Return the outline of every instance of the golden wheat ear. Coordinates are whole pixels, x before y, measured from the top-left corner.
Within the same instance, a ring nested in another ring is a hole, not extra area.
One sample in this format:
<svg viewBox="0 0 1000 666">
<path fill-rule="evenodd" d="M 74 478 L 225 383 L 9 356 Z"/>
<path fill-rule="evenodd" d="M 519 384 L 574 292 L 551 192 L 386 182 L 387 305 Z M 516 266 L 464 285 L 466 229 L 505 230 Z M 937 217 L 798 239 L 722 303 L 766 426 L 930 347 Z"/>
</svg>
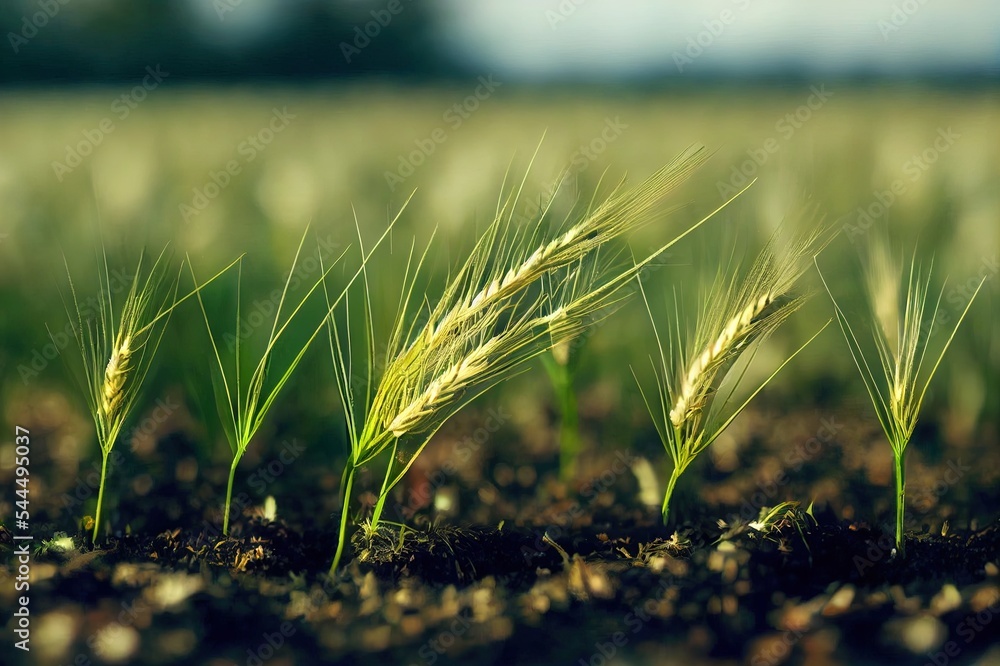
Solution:
<svg viewBox="0 0 1000 666">
<path fill-rule="evenodd" d="M 132 352 L 129 343 L 129 339 L 126 335 L 121 342 L 115 344 L 104 373 L 101 408 L 105 418 L 112 418 L 113 414 L 120 408 L 124 399 L 124 384 L 128 373 L 130 369 L 129 362 Z"/>
<path fill-rule="evenodd" d="M 809 230 L 789 235 L 778 229 L 749 267 L 732 266 L 728 274 L 720 272 L 705 293 L 692 330 L 683 334 L 680 322 L 683 318 L 676 301 L 674 307 L 678 324 L 666 340 L 661 334 L 645 288 L 640 280 L 639 286 L 653 328 L 660 359 L 651 361 L 656 379 L 656 393 L 648 393 L 639 382 L 639 388 L 673 466 L 666 488 L 662 509 L 664 522 L 668 520 L 671 497 L 678 479 L 699 453 L 712 444 L 760 391 L 770 383 L 780 370 L 805 348 L 819 333 L 814 335 L 788 357 L 740 403 L 733 402 L 733 397 L 743 381 L 748 364 L 758 346 L 806 301 L 807 295 L 796 293 L 796 285 L 817 253 L 827 244 L 832 236 L 825 225 L 816 222 Z"/>
</svg>

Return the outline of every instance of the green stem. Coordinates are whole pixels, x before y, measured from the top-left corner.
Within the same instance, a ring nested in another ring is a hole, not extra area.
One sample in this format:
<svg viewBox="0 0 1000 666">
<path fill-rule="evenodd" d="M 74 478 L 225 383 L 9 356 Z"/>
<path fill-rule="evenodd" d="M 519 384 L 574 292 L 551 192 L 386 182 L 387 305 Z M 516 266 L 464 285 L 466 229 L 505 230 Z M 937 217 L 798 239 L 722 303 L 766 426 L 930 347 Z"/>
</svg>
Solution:
<svg viewBox="0 0 1000 666">
<path fill-rule="evenodd" d="M 233 461 L 228 478 L 227 491 L 224 511 L 223 530 L 223 534 L 228 537 L 229 534 L 229 524 L 231 501 L 235 473 L 237 465 L 239 461 L 239 457 L 235 457 Z"/>
<path fill-rule="evenodd" d="M 390 487 L 389 482 L 392 476 L 392 472 L 399 440 L 397 439 L 393 446 L 387 469 L 386 470 L 382 486 L 377 500 L 373 510 L 372 518 L 370 524 L 370 531 L 373 533 L 378 525 Z"/>
<path fill-rule="evenodd" d="M 896 493 L 896 545 L 897 551 L 900 557 L 905 556 L 904 529 L 905 489 L 905 464 L 902 450 L 898 454 L 894 454 L 895 479 Z"/>
<path fill-rule="evenodd" d="M 102 450 L 102 463 L 99 487 L 99 492 L 95 517 L 92 542 L 96 545 L 98 539 L 101 514 L 107 469 L 108 451 Z"/>
<path fill-rule="evenodd" d="M 543 357 L 557 400 L 560 423 L 559 428 L 559 444 L 560 450 L 559 461 L 560 479 L 564 482 L 568 482 L 575 476 L 576 464 L 581 448 L 581 440 L 579 434 L 579 416 L 577 399 L 572 380 L 572 373 L 568 367 L 559 363 L 550 357 Z"/>
<path fill-rule="evenodd" d="M 338 569 L 340 560 L 343 552 L 345 542 L 347 518 L 349 511 L 349 504 L 353 482 L 354 470 L 353 464 L 348 471 L 344 486 L 344 496 L 342 512 L 338 537 L 338 544 L 334 559 L 330 569 L 329 573 L 332 577 Z"/>
<path fill-rule="evenodd" d="M 560 407 L 561 416 L 560 437 L 560 475 L 563 481 L 569 481 L 575 474 L 577 461 L 581 448 L 580 444 L 578 407 L 576 395 L 568 376 L 560 390 L 561 394 Z"/>
<path fill-rule="evenodd" d="M 683 469 L 675 465 L 668 482 L 661 511 L 662 511 L 663 523 L 665 527 L 668 523 L 669 509 L 669 503 L 673 493 L 677 481 Z"/>
</svg>

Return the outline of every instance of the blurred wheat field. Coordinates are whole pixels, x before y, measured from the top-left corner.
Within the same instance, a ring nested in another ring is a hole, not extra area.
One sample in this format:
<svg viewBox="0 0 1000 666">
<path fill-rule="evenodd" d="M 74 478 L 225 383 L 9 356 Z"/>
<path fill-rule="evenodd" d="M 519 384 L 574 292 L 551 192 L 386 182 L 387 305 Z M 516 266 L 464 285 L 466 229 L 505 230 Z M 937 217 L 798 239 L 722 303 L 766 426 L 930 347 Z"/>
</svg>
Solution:
<svg viewBox="0 0 1000 666">
<path fill-rule="evenodd" d="M 419 247 L 438 229 L 432 265 L 437 284 L 495 213 L 504 180 L 519 181 L 536 146 L 543 140 L 522 204 L 527 217 L 561 171 L 568 173 L 567 190 L 586 204 L 594 190 L 630 173 L 630 181 L 646 176 L 693 142 L 715 151 L 710 163 L 664 205 L 684 207 L 663 219 L 675 227 L 713 209 L 753 177 L 758 180 L 746 195 L 675 249 L 655 279 L 659 292 L 696 303 L 698 278 L 712 275 L 733 247 L 753 249 L 804 202 L 811 202 L 843 233 L 820 258 L 825 272 L 847 297 L 856 292 L 857 256 L 869 228 L 888 225 L 895 239 L 935 260 L 935 275 L 951 277 L 943 295 L 944 312 L 958 314 L 979 277 L 989 278 L 933 385 L 926 412 L 950 438 L 995 437 L 1000 393 L 1000 332 L 993 323 L 1000 299 L 997 257 L 1000 235 L 1000 94 L 917 89 L 871 90 L 816 86 L 746 89 L 742 94 L 702 92 L 587 95 L 556 91 L 548 97 L 500 85 L 478 99 L 470 88 L 393 89 L 370 86 L 323 90 L 217 91 L 169 87 L 169 82 L 124 114 L 114 90 L 59 93 L 25 91 L 0 97 L 0 297 L 4 402 L 43 390 L 71 389 L 60 362 L 48 358 L 40 370 L 23 371 L 65 321 L 59 290 L 65 288 L 64 252 L 82 291 L 93 287 L 99 224 L 113 266 L 132 266 L 140 248 L 172 243 L 177 257 L 189 252 L 205 273 L 247 252 L 247 297 L 277 288 L 304 226 L 311 222 L 321 244 L 345 248 L 355 240 L 355 214 L 367 238 L 374 238 L 413 191 L 417 191 L 393 234 L 393 254 L 382 253 L 373 264 L 383 319 L 393 317 L 404 254 L 415 236 Z M 643 365 L 654 344 L 644 313 L 634 302 L 601 327 L 588 344 L 581 384 L 606 401 L 609 417 L 630 425 L 643 414 L 627 365 Z M 862 410 L 866 398 L 839 337 L 828 331 L 776 381 L 771 396 L 807 404 L 823 385 L 833 385 Z M 171 324 L 176 334 L 161 354 L 159 383 L 179 382 L 203 363 L 196 310 L 179 310 Z M 333 381 L 323 357 L 317 355 L 283 401 L 331 418 Z M 831 316 L 829 303 L 817 297 L 769 344 L 792 349 Z M 532 404 L 522 393 L 551 401 L 536 367 L 530 377 L 495 390 L 517 405 Z M 653 224 L 631 239 L 639 255 L 666 236 Z M 4 420 L 14 422 L 16 405 L 5 410 Z"/>
</svg>

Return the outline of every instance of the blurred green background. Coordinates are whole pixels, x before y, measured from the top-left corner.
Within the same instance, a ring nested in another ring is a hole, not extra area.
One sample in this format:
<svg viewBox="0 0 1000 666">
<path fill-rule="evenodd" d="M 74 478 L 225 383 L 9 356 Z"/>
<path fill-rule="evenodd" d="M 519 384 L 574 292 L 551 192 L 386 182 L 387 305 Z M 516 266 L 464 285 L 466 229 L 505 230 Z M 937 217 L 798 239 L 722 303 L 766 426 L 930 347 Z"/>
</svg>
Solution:
<svg viewBox="0 0 1000 666">
<path fill-rule="evenodd" d="M 665 297 L 677 289 L 687 308 L 697 305 L 697 280 L 711 275 L 735 243 L 748 253 L 804 201 L 815 203 L 827 221 L 844 230 L 820 260 L 840 297 L 857 296 L 858 255 L 864 248 L 867 220 L 860 212 L 894 195 L 888 214 L 873 218 L 872 231 L 887 228 L 901 249 L 916 245 L 922 258 L 934 256 L 937 285 L 949 277 L 941 310 L 956 318 L 980 276 L 989 277 L 932 389 L 926 418 L 945 420 L 960 437 L 991 430 L 997 414 L 998 333 L 993 325 L 998 299 L 996 258 L 1000 160 L 994 148 L 1000 129 L 994 92 L 933 97 L 923 89 L 883 93 L 828 87 L 829 99 L 787 139 L 775 125 L 807 101 L 811 90 L 756 90 L 736 97 L 722 92 L 655 96 L 568 96 L 540 101 L 535 95 L 493 96 L 455 130 L 441 116 L 469 92 L 460 88 L 413 92 L 361 86 L 332 92 L 275 90 L 264 93 L 172 91 L 145 103 L 142 114 L 123 122 L 60 183 L 51 166 L 107 113 L 108 93 L 63 95 L 55 106 L 49 93 L 27 93 L 2 101 L 0 184 L 2 188 L 2 363 L 7 420 L 16 422 L 29 394 L 70 390 L 62 363 L 46 358 L 47 328 L 61 330 L 66 320 L 59 292 L 66 292 L 65 254 L 80 294 L 96 294 L 96 255 L 102 238 L 114 270 L 132 271 L 140 249 L 171 244 L 178 258 L 189 252 L 203 278 L 245 252 L 244 309 L 280 287 L 306 224 L 313 223 L 306 250 L 329 257 L 355 243 L 354 214 L 370 243 L 415 190 L 386 251 L 376 254 L 372 266 L 383 317 L 392 317 L 405 254 L 413 238 L 424 244 L 437 227 L 433 265 L 440 281 L 493 216 L 507 169 L 520 179 L 538 142 L 545 136 L 527 182 L 535 197 L 544 195 L 563 168 L 569 171 L 568 190 L 587 201 L 603 173 L 636 181 L 696 141 L 716 151 L 708 165 L 665 201 L 663 219 L 631 238 L 638 255 L 721 203 L 743 180 L 740 169 L 759 180 L 743 197 L 671 252 L 651 281 Z M 653 348 L 645 312 L 634 302 L 595 332 L 586 351 L 581 389 L 606 384 L 607 414 L 614 420 L 638 407 L 628 364 L 641 366 Z M 831 328 L 767 392 L 764 399 L 809 403 L 825 387 L 836 387 L 837 399 L 865 398 L 841 337 Z M 176 312 L 149 397 L 190 373 L 204 373 L 209 358 L 199 313 L 191 302 Z M 317 345 L 278 408 L 299 411 L 338 430 L 328 353 Z M 775 356 L 800 341 L 832 313 L 825 296 L 816 299 L 772 342 Z M 268 127 L 274 109 L 287 110 L 289 123 L 248 160 L 239 147 Z M 540 368 L 533 368 L 530 382 L 516 382 L 510 390 L 538 392 L 538 408 L 548 400 Z M 424 157 L 418 144 L 440 127 L 447 138 Z M 386 179 L 410 159 L 423 162 L 400 184 Z M 231 160 L 241 167 L 224 188 L 214 188 Z M 225 276 L 210 292 L 235 288 L 234 276 Z M 302 277 L 319 277 L 314 262 L 302 265 Z M 632 434 L 626 431 L 605 446 L 627 445 Z M 955 140 L 942 151 L 941 135 L 950 131 Z M 354 269 L 358 257 L 350 252 L 342 265 Z M 903 183 L 903 194 L 890 195 L 894 180 Z M 532 198 L 521 202 L 526 216 L 534 211 Z M 329 457 L 343 457 L 344 449 L 330 445 Z M 862 304 L 848 301 L 859 316 Z"/>
</svg>

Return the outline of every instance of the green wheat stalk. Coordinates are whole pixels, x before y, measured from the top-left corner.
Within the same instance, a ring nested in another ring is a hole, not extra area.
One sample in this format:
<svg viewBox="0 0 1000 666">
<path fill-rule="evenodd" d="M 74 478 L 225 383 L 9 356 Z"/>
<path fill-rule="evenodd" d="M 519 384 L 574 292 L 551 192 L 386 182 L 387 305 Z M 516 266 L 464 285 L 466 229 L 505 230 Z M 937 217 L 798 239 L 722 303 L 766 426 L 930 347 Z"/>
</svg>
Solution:
<svg viewBox="0 0 1000 666">
<path fill-rule="evenodd" d="M 308 227 L 304 232 L 297 248 L 280 296 L 266 345 L 256 363 L 247 356 L 246 347 L 240 344 L 240 297 L 242 277 L 242 258 L 238 260 L 235 353 L 231 369 L 223 360 L 217 339 L 212 329 L 211 321 L 199 292 L 198 300 L 209 337 L 215 361 L 212 377 L 216 405 L 232 455 L 228 478 L 223 520 L 223 533 L 228 536 L 232 494 L 236 470 L 251 441 L 262 425 L 268 413 L 313 341 L 324 327 L 329 310 L 306 341 L 299 346 L 291 359 L 278 360 L 275 355 L 283 336 L 300 313 L 309 298 L 322 284 L 325 291 L 325 277 L 346 254 L 347 249 L 336 258 L 287 314 L 283 314 L 290 285 L 308 232 Z M 329 303 L 331 311 L 361 272 L 368 257 L 362 257 L 362 268 L 358 269 L 338 296 Z M 390 233 L 394 219 L 380 238 L 376 246 Z M 245 367 L 254 367 L 248 380 L 241 369 Z M 194 280 L 194 272 L 189 260 L 189 269 Z"/>
<path fill-rule="evenodd" d="M 542 361 L 556 398 L 557 414 L 559 421 L 558 435 L 559 455 L 559 473 L 561 481 L 570 482 L 576 471 L 576 461 L 582 448 L 582 439 L 580 434 L 578 402 L 574 385 L 582 340 L 561 340 L 550 349 L 550 353 L 542 356 Z"/>
<path fill-rule="evenodd" d="M 807 295 L 793 295 L 791 291 L 808 266 L 808 260 L 825 245 L 823 229 L 817 225 L 816 231 L 800 234 L 779 254 L 776 247 L 776 233 L 746 271 L 734 270 L 729 277 L 719 272 L 702 301 L 693 332 L 681 333 L 682 316 L 675 303 L 675 327 L 665 340 L 640 280 L 640 289 L 654 332 L 659 358 L 650 360 L 656 380 L 656 392 L 648 392 L 635 375 L 641 394 L 672 464 L 662 506 L 663 524 L 668 522 L 671 499 L 678 479 L 699 454 L 712 444 L 765 386 L 827 326 L 822 328 L 786 359 L 739 404 L 732 400 L 759 345 L 806 301 Z"/>
<path fill-rule="evenodd" d="M 556 400 L 558 424 L 559 474 L 562 481 L 568 483 L 576 473 L 576 463 L 582 448 L 582 438 L 580 433 L 578 401 L 575 387 L 576 375 L 584 347 L 590 332 L 586 331 L 577 338 L 554 341 L 548 353 L 541 355 L 542 364 L 551 383 Z M 571 300 L 581 295 L 600 280 L 600 276 L 612 270 L 618 257 L 617 253 L 602 253 L 599 247 L 593 254 L 555 272 L 545 280 L 543 288 L 557 295 L 550 300 L 555 303 Z M 590 215 L 599 202 L 598 197 L 604 176 L 602 173 L 585 215 Z"/>
<path fill-rule="evenodd" d="M 105 249 L 102 245 L 99 259 L 104 267 L 99 272 L 97 319 L 89 320 L 84 317 L 65 255 L 64 262 L 69 284 L 72 305 L 63 301 L 79 351 L 80 367 L 75 369 L 94 423 L 102 458 L 100 481 L 92 537 L 96 544 L 99 534 L 109 456 L 132 412 L 162 338 L 169 316 L 175 307 L 227 270 L 231 264 L 202 285 L 195 284 L 194 290 L 177 300 L 178 277 L 169 277 L 167 247 L 163 248 L 143 278 L 146 254 L 142 251 L 124 301 L 116 306 Z"/>
<path fill-rule="evenodd" d="M 578 337 L 555 340 L 547 353 L 541 356 L 543 366 L 552 385 L 556 400 L 558 420 L 559 472 L 561 481 L 569 482 L 576 473 L 576 462 L 582 447 L 582 440 L 579 428 L 578 401 L 574 385 L 583 349 L 592 330 L 586 329 Z M 555 271 L 544 281 L 543 286 L 552 296 L 550 303 L 570 302 L 582 296 L 614 268 L 618 253 L 607 253 L 607 257 L 601 257 L 600 247 L 593 254 L 576 262 L 570 266 Z"/>
<path fill-rule="evenodd" d="M 896 549 L 900 556 L 905 556 L 904 522 L 905 498 L 905 451 L 913 435 L 920 409 L 931 381 L 955 335 L 986 279 L 982 278 L 928 372 L 924 372 L 929 343 L 933 335 L 944 290 L 943 284 L 929 313 L 927 309 L 931 296 L 930 287 L 933 261 L 925 273 L 918 263 L 915 250 L 906 267 L 901 267 L 889 251 L 887 241 L 877 235 L 869 247 L 869 260 L 865 273 L 865 293 L 874 323 L 871 330 L 879 362 L 869 361 L 849 321 L 822 277 L 823 284 L 835 308 L 837 320 L 893 452 L 896 499 L 895 532 Z M 905 287 L 901 281 L 906 274 Z M 923 330 L 927 320 L 931 324 Z"/>
<path fill-rule="evenodd" d="M 523 179 L 498 206 L 496 216 L 432 306 L 425 295 L 416 300 L 416 282 L 431 245 L 418 254 L 411 245 L 395 320 L 386 347 L 386 366 L 376 381 L 374 374 L 375 343 L 367 274 L 364 270 L 365 391 L 354 391 L 354 357 L 349 332 L 331 317 L 329 332 L 331 354 L 347 420 L 351 451 L 343 476 L 344 509 L 341 515 L 339 540 L 330 573 L 338 568 L 346 535 L 348 508 L 356 471 L 388 450 L 390 454 L 383 482 L 368 529 L 376 530 L 390 490 L 398 483 L 440 427 L 473 398 L 522 369 L 525 363 L 555 346 L 583 335 L 589 326 L 608 315 L 627 295 L 620 292 L 642 266 L 715 214 L 699 220 L 644 261 L 623 270 L 588 270 L 598 258 L 598 249 L 650 220 L 655 204 L 706 159 L 703 148 L 687 152 L 631 190 L 619 184 L 602 203 L 576 222 L 564 221 L 561 232 L 550 238 L 544 231 L 548 206 L 534 225 L 515 225 L 513 211 L 524 184 Z"/>
</svg>

